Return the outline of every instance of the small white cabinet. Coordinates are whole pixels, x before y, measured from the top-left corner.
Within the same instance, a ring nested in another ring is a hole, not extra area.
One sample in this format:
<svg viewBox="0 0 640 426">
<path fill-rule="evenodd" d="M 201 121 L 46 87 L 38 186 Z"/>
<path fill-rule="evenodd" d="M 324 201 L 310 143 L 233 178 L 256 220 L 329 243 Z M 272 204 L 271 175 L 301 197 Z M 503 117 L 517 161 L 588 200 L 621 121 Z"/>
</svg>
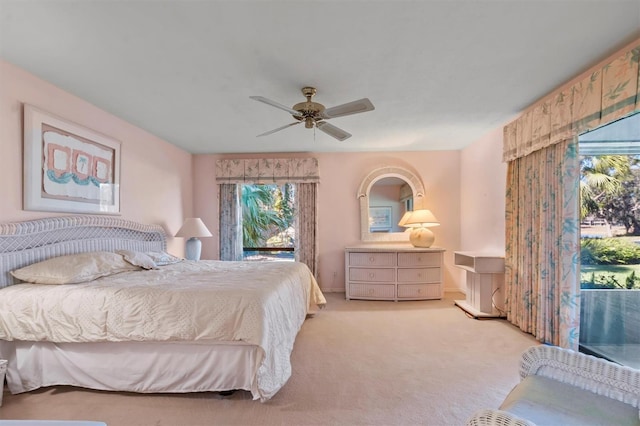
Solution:
<svg viewBox="0 0 640 426">
<path fill-rule="evenodd" d="M 466 300 L 456 300 L 455 304 L 476 318 L 481 317 L 504 317 L 504 255 L 500 255 L 476 252 L 454 252 L 454 265 L 466 271 Z"/>
<path fill-rule="evenodd" d="M 394 300 L 414 300 L 441 299 L 443 294 L 442 264 L 444 248 L 417 248 L 407 244 L 366 244 L 345 248 L 345 289 L 346 299 Z"/>
</svg>

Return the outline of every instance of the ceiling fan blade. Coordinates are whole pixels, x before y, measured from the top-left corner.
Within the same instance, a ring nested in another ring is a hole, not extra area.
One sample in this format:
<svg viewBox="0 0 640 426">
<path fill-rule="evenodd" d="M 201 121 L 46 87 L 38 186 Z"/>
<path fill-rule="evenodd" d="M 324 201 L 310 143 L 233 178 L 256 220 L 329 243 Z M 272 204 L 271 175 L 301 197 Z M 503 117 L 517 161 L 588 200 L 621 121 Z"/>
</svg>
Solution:
<svg viewBox="0 0 640 426">
<path fill-rule="evenodd" d="M 321 122 L 316 123 L 316 127 L 320 130 L 329 135 L 341 141 L 345 140 L 352 136 L 351 134 L 333 125 L 323 121 L 319 121 Z"/>
<path fill-rule="evenodd" d="M 322 115 L 325 118 L 332 118 L 365 112 L 370 111 L 375 109 L 371 102 L 368 98 L 364 98 L 359 100 L 354 101 L 340 105 L 325 109 Z"/>
<path fill-rule="evenodd" d="M 267 104 L 283 110 L 286 111 L 295 116 L 299 116 L 303 115 L 299 112 L 282 104 L 261 96 L 250 96 L 250 98 Z"/>
<path fill-rule="evenodd" d="M 265 136 L 282 130 L 292 126 L 295 125 L 302 123 L 302 121 L 296 121 L 298 122 L 291 123 L 280 127 L 270 131 L 257 135 L 257 137 Z"/>
</svg>

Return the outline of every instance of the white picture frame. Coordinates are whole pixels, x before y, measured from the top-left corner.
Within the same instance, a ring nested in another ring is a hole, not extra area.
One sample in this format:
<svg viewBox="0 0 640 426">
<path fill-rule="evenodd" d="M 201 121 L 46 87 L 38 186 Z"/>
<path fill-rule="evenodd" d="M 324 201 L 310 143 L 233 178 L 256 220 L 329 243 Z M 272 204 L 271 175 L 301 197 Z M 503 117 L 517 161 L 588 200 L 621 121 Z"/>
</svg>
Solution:
<svg viewBox="0 0 640 426">
<path fill-rule="evenodd" d="M 120 159 L 121 143 L 115 139 L 54 115 L 28 104 L 24 104 L 24 119 L 23 210 L 120 215 Z"/>
</svg>

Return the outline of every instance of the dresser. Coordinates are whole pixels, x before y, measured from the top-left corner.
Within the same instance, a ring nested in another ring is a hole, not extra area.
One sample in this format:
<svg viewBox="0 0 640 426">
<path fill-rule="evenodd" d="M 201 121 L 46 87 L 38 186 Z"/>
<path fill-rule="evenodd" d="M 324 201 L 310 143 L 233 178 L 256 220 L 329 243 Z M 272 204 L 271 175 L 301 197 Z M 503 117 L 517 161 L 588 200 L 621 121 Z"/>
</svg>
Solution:
<svg viewBox="0 0 640 426">
<path fill-rule="evenodd" d="M 443 295 L 443 256 L 444 248 L 417 248 L 407 244 L 366 244 L 345 248 L 345 287 L 346 299 L 393 300 L 414 300 L 441 299 Z"/>
</svg>

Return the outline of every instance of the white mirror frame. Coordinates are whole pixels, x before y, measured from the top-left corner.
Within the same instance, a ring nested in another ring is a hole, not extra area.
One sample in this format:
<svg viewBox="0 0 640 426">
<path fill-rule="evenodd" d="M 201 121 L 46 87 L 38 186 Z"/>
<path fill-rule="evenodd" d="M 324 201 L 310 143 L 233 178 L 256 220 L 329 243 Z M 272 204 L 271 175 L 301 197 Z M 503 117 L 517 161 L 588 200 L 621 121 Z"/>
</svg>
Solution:
<svg viewBox="0 0 640 426">
<path fill-rule="evenodd" d="M 412 172 L 406 169 L 395 166 L 385 166 L 374 170 L 367 175 L 362 182 L 358 190 L 357 195 L 360 202 L 361 240 L 369 242 L 402 242 L 409 241 L 409 235 L 407 232 L 375 233 L 370 232 L 369 221 L 369 196 L 371 188 L 376 182 L 384 178 L 395 177 L 402 179 L 411 187 L 414 201 L 414 209 L 423 209 L 424 188 L 419 178 Z"/>
</svg>

